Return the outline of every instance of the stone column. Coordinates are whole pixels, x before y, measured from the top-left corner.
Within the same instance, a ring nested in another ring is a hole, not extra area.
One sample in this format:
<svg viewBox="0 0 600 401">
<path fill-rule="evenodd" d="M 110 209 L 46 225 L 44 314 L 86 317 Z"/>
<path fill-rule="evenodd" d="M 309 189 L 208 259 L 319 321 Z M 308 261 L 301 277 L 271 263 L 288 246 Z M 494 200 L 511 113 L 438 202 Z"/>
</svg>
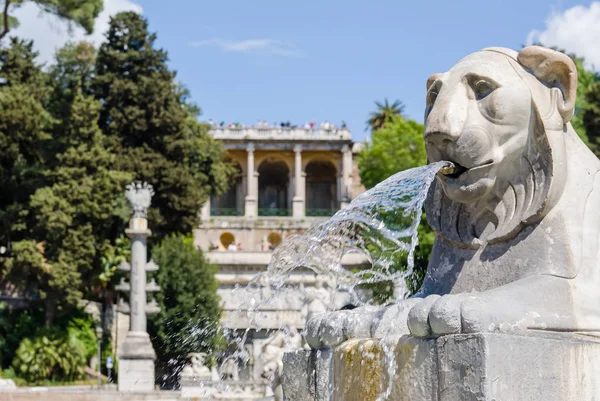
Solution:
<svg viewBox="0 0 600 401">
<path fill-rule="evenodd" d="M 130 219 L 128 228 L 125 232 L 131 240 L 131 263 L 122 262 L 119 269 L 130 272 L 130 283 L 123 281 L 115 288 L 120 291 L 129 292 L 129 306 L 123 301 L 119 307 L 121 311 L 130 313 L 130 327 L 125 339 L 118 351 L 119 365 L 119 379 L 118 388 L 120 392 L 127 391 L 138 392 L 154 390 L 154 362 L 156 355 L 147 332 L 147 313 L 153 313 L 159 310 L 155 301 L 147 304 L 147 292 L 154 292 L 160 289 L 153 280 L 147 285 L 146 280 L 147 271 L 155 271 L 159 268 L 153 261 L 147 262 L 147 237 L 152 234 L 147 225 L 146 212 L 149 206 L 153 192 L 152 186 L 138 182 L 127 186 L 126 196 L 133 210 L 133 215 Z"/>
<path fill-rule="evenodd" d="M 211 205 L 210 198 L 208 198 L 206 202 L 203 205 L 201 211 L 201 219 L 202 221 L 206 221 L 210 220 L 210 215 L 211 217 L 210 211 Z"/>
<path fill-rule="evenodd" d="M 292 201 L 293 211 L 293 217 L 296 219 L 301 219 L 305 217 L 305 182 L 304 175 L 302 169 L 302 150 L 301 146 L 294 146 L 295 159 L 294 172 L 295 173 L 294 182 L 295 186 L 294 191 L 294 196 Z"/>
<path fill-rule="evenodd" d="M 348 205 L 351 200 L 352 190 L 351 192 L 352 184 L 352 154 L 351 149 L 349 145 L 345 145 L 342 149 L 342 188 L 341 195 L 342 195 L 340 207 L 342 208 Z"/>
<path fill-rule="evenodd" d="M 258 199 L 258 186 L 256 182 L 256 178 L 254 160 L 254 151 L 255 149 L 253 144 L 249 144 L 247 148 L 247 169 L 246 173 L 247 191 L 247 195 L 245 199 L 245 217 L 255 218 L 258 214 L 258 209 L 257 205 Z"/>
</svg>

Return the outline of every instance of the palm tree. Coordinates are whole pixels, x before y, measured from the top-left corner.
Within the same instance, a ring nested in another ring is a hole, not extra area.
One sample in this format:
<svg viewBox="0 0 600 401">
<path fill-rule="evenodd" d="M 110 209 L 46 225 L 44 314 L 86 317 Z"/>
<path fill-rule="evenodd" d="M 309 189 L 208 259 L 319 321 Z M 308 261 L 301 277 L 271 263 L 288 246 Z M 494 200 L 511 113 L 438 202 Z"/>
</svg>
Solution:
<svg viewBox="0 0 600 401">
<path fill-rule="evenodd" d="M 370 117 L 366 123 L 366 131 L 369 127 L 373 131 L 374 131 L 383 127 L 385 123 L 391 120 L 395 116 L 402 116 L 402 112 L 404 111 L 404 106 L 400 100 L 396 100 L 390 105 L 387 98 L 385 98 L 383 103 L 376 101 L 377 110 L 370 113 Z"/>
</svg>

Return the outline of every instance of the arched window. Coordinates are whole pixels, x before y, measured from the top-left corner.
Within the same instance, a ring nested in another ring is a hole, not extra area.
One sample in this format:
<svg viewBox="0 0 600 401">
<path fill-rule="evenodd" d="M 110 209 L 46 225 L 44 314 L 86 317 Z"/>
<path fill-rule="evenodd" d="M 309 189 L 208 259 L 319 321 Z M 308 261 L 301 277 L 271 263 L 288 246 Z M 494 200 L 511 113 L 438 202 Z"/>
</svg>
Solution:
<svg viewBox="0 0 600 401">
<path fill-rule="evenodd" d="M 289 216 L 288 198 L 289 178 L 289 169 L 286 164 L 282 161 L 271 158 L 268 158 L 260 164 L 258 171 L 259 175 L 258 180 L 259 194 L 259 215 L 264 216 Z"/>
<path fill-rule="evenodd" d="M 242 172 L 240 165 L 236 162 L 232 162 L 237 171 L 234 183 L 231 186 L 228 191 L 218 196 L 211 197 L 211 216 L 240 216 L 244 214 L 243 205 L 244 200 L 242 180 Z M 230 162 L 232 160 L 225 160 Z"/>
<path fill-rule="evenodd" d="M 316 160 L 308 163 L 305 170 L 306 174 L 306 216 L 328 216 L 333 214 L 337 209 L 337 188 L 336 169 L 331 162 Z"/>
</svg>

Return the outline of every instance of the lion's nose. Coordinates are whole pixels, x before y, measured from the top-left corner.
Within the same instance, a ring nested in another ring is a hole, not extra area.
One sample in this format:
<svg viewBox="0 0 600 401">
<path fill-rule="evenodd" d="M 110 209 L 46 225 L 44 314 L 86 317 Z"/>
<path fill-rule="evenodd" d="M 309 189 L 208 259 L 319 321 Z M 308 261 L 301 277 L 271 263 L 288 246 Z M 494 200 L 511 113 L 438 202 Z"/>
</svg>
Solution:
<svg viewBox="0 0 600 401">
<path fill-rule="evenodd" d="M 437 131 L 432 132 L 425 132 L 424 137 L 426 144 L 433 146 L 441 151 L 445 151 L 447 147 L 450 143 L 454 141 L 453 135 L 452 135 Z"/>
</svg>

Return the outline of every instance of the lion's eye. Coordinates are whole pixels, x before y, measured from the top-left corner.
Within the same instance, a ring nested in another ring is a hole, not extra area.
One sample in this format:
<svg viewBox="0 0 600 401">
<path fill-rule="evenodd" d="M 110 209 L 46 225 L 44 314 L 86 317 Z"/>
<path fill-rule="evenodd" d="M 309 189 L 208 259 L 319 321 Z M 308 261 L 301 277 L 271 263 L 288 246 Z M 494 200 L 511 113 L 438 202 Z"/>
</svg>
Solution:
<svg viewBox="0 0 600 401">
<path fill-rule="evenodd" d="M 434 90 L 431 90 L 433 91 L 428 92 L 427 96 L 426 103 L 428 106 L 433 105 L 433 104 L 437 98 L 438 94 L 438 92 Z"/>
<path fill-rule="evenodd" d="M 477 80 L 473 86 L 473 90 L 475 94 L 477 100 L 479 100 L 484 98 L 493 92 L 496 88 L 494 85 L 489 82 L 485 80 Z"/>
</svg>

